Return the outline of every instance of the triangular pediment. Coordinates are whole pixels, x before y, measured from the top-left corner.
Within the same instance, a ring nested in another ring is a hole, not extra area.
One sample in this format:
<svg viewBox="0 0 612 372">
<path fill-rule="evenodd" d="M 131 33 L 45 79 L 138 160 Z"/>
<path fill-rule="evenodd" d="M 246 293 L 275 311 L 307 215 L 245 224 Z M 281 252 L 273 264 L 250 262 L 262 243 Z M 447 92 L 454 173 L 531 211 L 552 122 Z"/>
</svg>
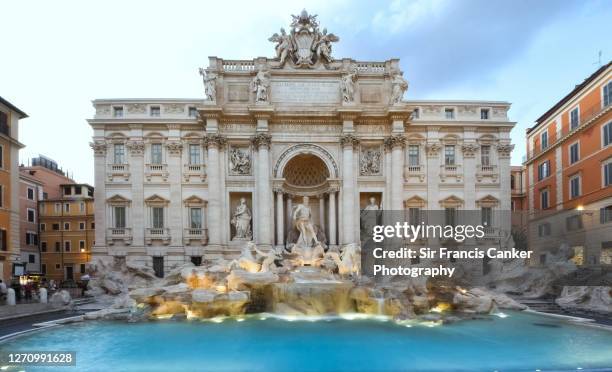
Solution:
<svg viewBox="0 0 612 372">
<path fill-rule="evenodd" d="M 417 195 L 405 200 L 404 203 L 406 207 L 417 207 L 421 208 L 426 206 L 426 200 L 421 197 Z"/>
<path fill-rule="evenodd" d="M 440 201 L 441 206 L 444 207 L 458 207 L 464 204 L 464 200 L 454 195 L 452 195 Z"/>
<path fill-rule="evenodd" d="M 495 206 L 499 204 L 499 199 L 489 194 L 480 199 L 476 200 L 477 205 L 486 207 Z"/>
<path fill-rule="evenodd" d="M 195 195 L 191 195 L 191 196 L 187 198 L 183 201 L 185 205 L 205 205 L 206 203 L 207 202 L 203 199 Z"/>
<path fill-rule="evenodd" d="M 118 194 L 116 194 L 111 197 L 107 199 L 107 203 L 110 204 L 126 204 L 131 202 L 132 201 L 123 196 Z"/>
<path fill-rule="evenodd" d="M 167 204 L 169 201 L 166 199 L 156 194 L 154 194 L 149 197 L 145 199 L 145 203 L 150 204 Z"/>
</svg>

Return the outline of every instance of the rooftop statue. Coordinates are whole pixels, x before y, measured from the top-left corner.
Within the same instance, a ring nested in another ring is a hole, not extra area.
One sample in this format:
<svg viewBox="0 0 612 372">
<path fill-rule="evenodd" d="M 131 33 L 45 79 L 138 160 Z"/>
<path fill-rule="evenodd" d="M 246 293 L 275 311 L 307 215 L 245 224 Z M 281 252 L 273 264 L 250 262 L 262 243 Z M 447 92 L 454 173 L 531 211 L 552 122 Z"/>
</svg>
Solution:
<svg viewBox="0 0 612 372">
<path fill-rule="evenodd" d="M 332 51 L 332 43 L 339 41 L 338 37 L 332 33 L 328 33 L 327 29 L 319 30 L 319 24 L 316 18 L 318 15 L 309 15 L 307 11 L 303 10 L 299 15 L 292 15 L 293 19 L 290 25 L 291 29 L 288 35 L 283 27 L 279 33 L 274 33 L 268 40 L 275 43 L 276 57 L 279 61 L 279 67 L 283 67 L 288 60 L 292 62 L 296 67 L 305 68 L 310 68 L 319 62 L 323 63 L 326 67 L 329 63 L 333 62 Z"/>
</svg>

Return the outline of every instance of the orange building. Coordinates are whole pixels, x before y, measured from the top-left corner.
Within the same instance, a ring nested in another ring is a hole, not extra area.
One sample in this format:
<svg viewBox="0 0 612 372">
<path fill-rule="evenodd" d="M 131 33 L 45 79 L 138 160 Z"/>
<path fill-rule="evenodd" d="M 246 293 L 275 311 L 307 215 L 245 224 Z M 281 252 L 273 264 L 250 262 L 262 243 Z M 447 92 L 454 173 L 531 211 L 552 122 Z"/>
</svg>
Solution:
<svg viewBox="0 0 612 372">
<path fill-rule="evenodd" d="M 18 129 L 19 120 L 28 117 L 25 113 L 0 96 L 0 278 L 8 285 L 13 278 L 22 275 L 25 271 L 25 266 L 21 261 L 20 250 L 19 211 L 19 170 L 18 166 L 19 150 L 24 147 L 18 140 Z"/>
<path fill-rule="evenodd" d="M 89 184 L 60 184 L 61 197 L 57 198 L 51 198 L 43 200 L 39 203 L 40 217 L 40 243 L 42 259 L 42 266 L 41 270 L 47 279 L 53 279 L 57 281 L 78 281 L 85 272 L 86 265 L 91 257 L 91 249 L 94 243 L 94 200 L 93 196 L 94 188 Z"/>
<path fill-rule="evenodd" d="M 574 249 L 577 264 L 612 264 L 612 61 L 596 71 L 539 118 L 534 126 L 527 131 L 527 159 L 525 163 L 527 178 L 527 206 L 530 212 L 530 245 L 540 251 L 537 260 L 542 264 L 546 262 L 545 251 L 554 249 L 563 243 L 571 245 Z"/>
</svg>

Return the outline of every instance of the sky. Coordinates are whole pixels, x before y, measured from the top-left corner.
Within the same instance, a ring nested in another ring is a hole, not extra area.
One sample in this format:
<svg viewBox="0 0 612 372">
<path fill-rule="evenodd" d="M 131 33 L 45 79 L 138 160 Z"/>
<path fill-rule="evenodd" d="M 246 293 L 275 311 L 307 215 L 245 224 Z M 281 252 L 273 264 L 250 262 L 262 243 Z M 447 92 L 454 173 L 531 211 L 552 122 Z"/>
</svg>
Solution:
<svg viewBox="0 0 612 372">
<path fill-rule="evenodd" d="M 612 59 L 612 40 L 609 25 L 612 18 L 612 1 L 492 0 L 333 1 L 327 0 L 292 1 L 125 1 L 105 0 L 57 1 L 1 0 L 0 95 L 27 113 L 30 117 L 21 121 L 19 140 L 27 146 L 21 151 L 20 162 L 26 164 L 30 158 L 43 154 L 55 160 L 79 182 L 93 183 L 93 153 L 88 146 L 93 132 L 85 120 L 95 114 L 90 101 L 97 98 L 203 98 L 203 90 L 197 67 L 207 67 L 209 55 L 232 59 L 251 59 L 257 56 L 273 57 L 274 48 L 267 38 L 290 23 L 292 14 L 297 14 L 305 7 L 311 14 L 318 14 L 321 25 L 341 38 L 334 46 L 333 56 L 375 61 L 397 58 L 410 86 L 405 99 L 464 99 L 501 100 L 513 103 L 508 117 L 517 123 L 511 134 L 515 148 L 511 163 L 520 164 L 525 151 L 525 132 L 539 116 L 599 67 L 598 52 L 602 53 L 601 64 Z"/>
</svg>

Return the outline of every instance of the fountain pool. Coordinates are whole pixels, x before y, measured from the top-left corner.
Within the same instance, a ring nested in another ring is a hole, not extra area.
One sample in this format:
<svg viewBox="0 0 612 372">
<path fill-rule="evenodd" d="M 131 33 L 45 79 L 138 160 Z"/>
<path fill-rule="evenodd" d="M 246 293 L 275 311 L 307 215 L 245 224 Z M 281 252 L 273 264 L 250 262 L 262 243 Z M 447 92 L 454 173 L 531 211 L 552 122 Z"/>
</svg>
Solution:
<svg viewBox="0 0 612 372">
<path fill-rule="evenodd" d="M 403 324 L 377 319 L 359 319 L 327 318 L 317 321 L 293 318 L 277 319 L 260 314 L 248 317 L 190 321 L 163 321 L 127 324 L 122 322 L 86 322 L 58 327 L 11 340 L 0 345 L 2 351 L 32 350 L 77 351 L 77 371 L 117 370 L 126 371 L 189 371 L 193 370 L 294 371 L 306 370 L 327 371 L 347 370 L 364 371 L 431 370 L 501 371 L 514 370 L 582 370 L 612 367 L 612 332 L 572 324 L 553 318 L 527 313 L 509 312 L 507 317 L 490 316 L 480 320 L 463 321 L 447 325 L 408 323 Z M 27 371 L 53 370 L 48 367 L 30 367 Z M 55 370 L 71 370 L 64 366 Z"/>
</svg>

